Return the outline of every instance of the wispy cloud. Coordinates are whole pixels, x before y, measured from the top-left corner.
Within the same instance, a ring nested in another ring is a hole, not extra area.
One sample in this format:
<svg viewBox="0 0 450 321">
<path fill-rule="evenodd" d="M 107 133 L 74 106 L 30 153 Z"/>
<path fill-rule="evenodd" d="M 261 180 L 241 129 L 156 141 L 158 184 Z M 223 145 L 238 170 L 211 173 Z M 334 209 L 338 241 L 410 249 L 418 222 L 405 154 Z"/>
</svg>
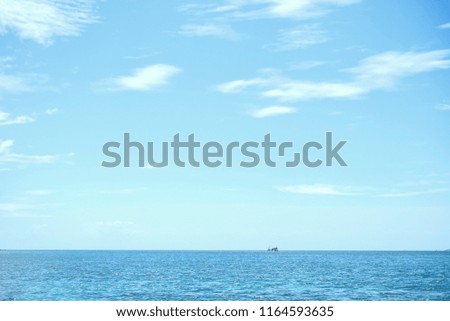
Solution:
<svg viewBox="0 0 450 321">
<path fill-rule="evenodd" d="M 36 209 L 36 206 L 32 204 L 31 204 L 15 202 L 13 203 L 0 203 L 0 215 L 10 217 L 24 217 L 35 216 L 31 213 Z"/>
<path fill-rule="evenodd" d="M 57 108 L 50 108 L 52 109 L 47 109 L 43 112 L 48 115 L 52 115 L 58 113 L 59 111 L 59 109 Z"/>
<path fill-rule="evenodd" d="M 249 113 L 252 117 L 257 118 L 262 118 L 280 115 L 294 113 L 298 110 L 292 107 L 282 106 L 270 106 L 268 107 L 254 110 Z"/>
<path fill-rule="evenodd" d="M 150 54 L 138 54 L 136 55 L 127 55 L 123 57 L 124 59 L 131 60 L 140 60 L 149 58 L 152 55 Z M 158 54 L 156 52 L 152 54 L 154 55 Z"/>
<path fill-rule="evenodd" d="M 14 60 L 15 59 L 11 56 L 0 56 L 0 69 L 10 68 L 11 66 L 10 62 Z"/>
<path fill-rule="evenodd" d="M 51 208 L 59 207 L 62 204 L 54 203 L 36 203 L 31 200 L 13 200 L 8 202 L 0 203 L 0 216 L 8 217 L 21 218 L 31 217 L 36 218 L 42 218 L 49 217 L 47 210 Z"/>
<path fill-rule="evenodd" d="M 449 23 L 445 23 L 438 26 L 438 28 L 443 29 L 450 29 L 450 21 Z"/>
<path fill-rule="evenodd" d="M 311 60 L 306 60 L 308 61 L 303 61 L 291 63 L 290 66 L 291 69 L 306 70 L 321 66 L 327 63 L 325 61 Z"/>
<path fill-rule="evenodd" d="M 180 27 L 179 33 L 186 36 L 195 37 L 201 37 L 210 36 L 223 38 L 233 40 L 238 39 L 239 37 L 238 33 L 231 28 L 230 26 L 217 24 L 207 23 L 209 24 L 185 24 Z"/>
<path fill-rule="evenodd" d="M 130 221 L 98 221 L 94 223 L 96 224 L 96 225 L 108 227 L 114 227 L 129 226 L 134 224 L 134 222 Z"/>
<path fill-rule="evenodd" d="M 245 0 L 224 0 L 214 3 L 207 3 L 209 2 L 184 4 L 178 8 L 184 12 L 199 17 L 207 17 L 207 23 L 181 25 L 180 33 L 189 36 L 214 36 L 231 39 L 239 38 L 238 33 L 231 27 L 235 21 L 265 19 L 285 19 L 294 21 L 319 18 L 327 14 L 335 7 L 351 5 L 359 2 L 361 0 Z M 302 48 L 326 42 L 327 40 L 326 31 L 322 30 L 317 24 L 310 24 L 283 29 L 279 30 L 278 40 L 273 43 L 267 44 L 263 47 L 277 51 L 281 51 Z"/>
<path fill-rule="evenodd" d="M 320 28 L 317 24 L 311 24 L 309 25 L 299 26 L 292 28 L 279 30 L 278 42 L 266 46 L 264 47 L 270 48 L 276 51 L 283 51 L 288 50 L 299 49 L 322 43 L 326 42 L 327 40 L 326 32 Z"/>
<path fill-rule="evenodd" d="M 312 1 L 306 0 L 229 0 L 224 1 L 217 5 L 206 4 L 198 5 L 195 4 L 185 5 L 181 8 L 183 11 L 195 14 L 221 14 L 231 18 L 240 19 L 260 19 L 275 18 L 302 19 L 315 18 L 329 13 L 331 7 L 341 6 L 353 4 L 359 2 L 358 0 L 318 0 Z"/>
<path fill-rule="evenodd" d="M 61 36 L 76 36 L 80 34 L 86 25 L 96 22 L 97 20 L 93 13 L 93 1 L 89 0 L 0 0 L 0 33 L 5 33 L 9 31 L 14 31 L 22 38 L 31 40 L 44 45 L 48 45 L 52 43 L 54 37 Z"/>
<path fill-rule="evenodd" d="M 436 51 L 418 52 L 397 52 L 391 51 L 369 57 L 363 60 L 357 67 L 347 70 L 355 75 L 356 81 L 360 86 L 368 90 L 379 88 L 391 87 L 398 79 L 415 74 L 442 69 L 448 69 L 450 66 L 450 60 L 448 59 L 450 55 L 450 50 L 434 50 Z"/>
<path fill-rule="evenodd" d="M 441 188 L 437 189 L 432 189 L 417 191 L 399 192 L 395 192 L 387 193 L 376 195 L 377 197 L 392 198 L 407 197 L 411 197 L 423 195 L 433 194 L 446 193 L 450 192 L 450 188 Z"/>
<path fill-rule="evenodd" d="M 342 70 L 352 76 L 351 80 L 339 82 L 323 82 L 302 80 L 282 79 L 278 77 L 256 78 L 236 80 L 218 85 L 217 89 L 224 93 L 238 93 L 250 87 L 256 88 L 261 96 L 272 98 L 282 101 L 294 101 L 333 98 L 354 98 L 375 90 L 386 89 L 394 87 L 400 79 L 415 74 L 450 68 L 450 50 L 438 50 L 425 52 L 386 52 L 363 59 L 356 67 Z"/>
<path fill-rule="evenodd" d="M 257 78 L 253 78 L 251 79 L 237 80 L 221 84 L 217 86 L 217 90 L 223 93 L 238 93 L 248 88 L 249 87 L 254 87 L 254 86 L 258 87 L 267 85 L 273 82 L 273 80 L 271 79 Z"/>
<path fill-rule="evenodd" d="M 33 117 L 25 115 L 21 115 L 13 117 L 8 113 L 6 112 L 0 111 L 0 126 L 10 125 L 17 124 L 24 124 L 34 122 L 35 120 Z"/>
<path fill-rule="evenodd" d="M 261 93 L 265 97 L 275 98 L 281 101 L 295 101 L 329 98 L 349 98 L 358 96 L 366 92 L 364 89 L 352 83 L 315 82 L 301 81 L 291 81 L 280 84 L 276 88 L 267 90 Z"/>
<path fill-rule="evenodd" d="M 51 108 L 53 109 L 48 109 L 42 112 L 35 112 L 29 115 L 22 115 L 12 116 L 10 113 L 3 111 L 0 110 L 0 126 L 13 125 L 22 124 L 26 124 L 34 122 L 38 119 L 38 117 L 45 115 L 46 116 L 50 116 L 55 114 L 59 112 L 60 111 L 56 108 Z"/>
<path fill-rule="evenodd" d="M 153 90 L 167 84 L 172 77 L 182 71 L 180 69 L 172 65 L 160 64 L 156 64 L 134 70 L 130 75 L 126 75 L 106 80 L 101 83 L 101 87 L 110 90 L 125 90 L 148 91 Z"/>
<path fill-rule="evenodd" d="M 359 2 L 358 0 L 323 0 L 309 1 L 287 0 L 261 0 L 259 1 L 243 1 L 249 4 L 256 2 L 266 4 L 266 7 L 252 11 L 242 12 L 237 15 L 251 17 L 263 17 L 284 18 L 301 19 L 317 17 L 328 13 L 331 6 L 341 6 L 353 4 Z"/>
<path fill-rule="evenodd" d="M 146 190 L 146 188 L 142 187 L 138 187 L 134 188 L 127 188 L 115 189 L 103 190 L 99 192 L 102 194 L 106 194 L 110 195 L 119 194 L 132 194 L 141 192 Z"/>
<path fill-rule="evenodd" d="M 450 104 L 439 104 L 434 107 L 438 110 L 445 111 L 449 111 L 450 109 Z"/>
<path fill-rule="evenodd" d="M 0 140 L 0 164 L 4 164 L 8 163 L 20 165 L 42 163 L 51 163 L 55 161 L 56 157 L 52 155 L 27 155 L 15 153 L 11 152 L 11 148 L 14 144 L 14 140 L 8 139 L 6 140 Z"/>
<path fill-rule="evenodd" d="M 280 191 L 284 192 L 300 194 L 309 195 L 322 195 L 339 196 L 352 195 L 356 195 L 354 187 L 350 186 L 327 185 L 319 184 L 313 184 L 309 185 L 302 185 L 280 186 L 276 188 Z"/>
<path fill-rule="evenodd" d="M 55 191 L 43 189 L 37 189 L 35 190 L 29 190 L 25 192 L 26 195 L 31 196 L 46 196 L 51 194 Z"/>
<path fill-rule="evenodd" d="M 296 185 L 278 186 L 277 189 L 282 192 L 307 195 L 326 196 L 362 196 L 380 198 L 395 198 L 410 197 L 433 194 L 450 193 L 450 188 L 441 186 L 439 187 L 433 187 L 431 186 L 427 189 L 417 190 L 406 189 L 408 190 L 395 189 L 391 189 L 387 192 L 385 187 L 383 193 L 382 188 L 369 187 L 365 186 L 349 186 L 343 185 L 321 184 L 312 184 L 308 185 Z M 410 187 L 422 185 L 417 183 L 408 187 Z"/>
<path fill-rule="evenodd" d="M 0 154 L 9 152 L 9 149 L 13 146 L 14 142 L 13 140 L 9 139 L 7 140 L 0 140 Z"/>
<path fill-rule="evenodd" d="M 48 163 L 51 163 L 55 161 L 56 157 L 51 155 L 27 155 L 11 153 L 3 153 L 5 154 L 0 154 L 0 163 L 5 163 L 26 164 Z"/>
<path fill-rule="evenodd" d="M 15 69 L 14 58 L 15 57 L 8 56 L 4 57 L 0 57 L 0 92 L 20 93 L 25 92 L 29 92 L 33 91 L 38 88 L 49 88 L 45 86 L 48 80 L 47 76 L 35 73 L 12 72 L 11 69 Z M 1 17 L 0 18 L 0 38 L 1 36 Z M 0 6 L 0 12 L 1 10 L 1 4 Z"/>
<path fill-rule="evenodd" d="M 0 91 L 15 92 L 21 92 L 28 91 L 30 90 L 30 86 L 29 86 L 24 78 L 20 76 L 15 75 L 11 75 L 5 74 L 0 71 Z"/>
</svg>

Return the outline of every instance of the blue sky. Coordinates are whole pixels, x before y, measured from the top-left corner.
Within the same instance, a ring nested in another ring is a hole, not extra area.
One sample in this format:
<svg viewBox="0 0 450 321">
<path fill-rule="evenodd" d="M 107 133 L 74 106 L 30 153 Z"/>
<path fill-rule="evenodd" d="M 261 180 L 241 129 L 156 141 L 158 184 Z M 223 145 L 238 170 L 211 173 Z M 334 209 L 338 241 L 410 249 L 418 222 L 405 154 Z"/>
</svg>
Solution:
<svg viewBox="0 0 450 321">
<path fill-rule="evenodd" d="M 0 248 L 91 249 L 261 249 L 277 245 L 282 249 L 315 250 L 437 250 L 450 248 L 450 5 L 444 1 L 292 0 L 144 1 L 0 0 Z M 193 133 L 200 142 L 261 141 L 268 132 L 276 142 L 293 141 L 297 147 L 310 140 L 324 141 L 326 131 L 332 131 L 335 139 L 348 141 L 341 153 L 348 167 L 248 168 L 175 168 L 102 168 L 104 142 L 121 140 L 125 131 L 136 141 L 170 141 L 177 132 L 183 137 Z"/>
</svg>

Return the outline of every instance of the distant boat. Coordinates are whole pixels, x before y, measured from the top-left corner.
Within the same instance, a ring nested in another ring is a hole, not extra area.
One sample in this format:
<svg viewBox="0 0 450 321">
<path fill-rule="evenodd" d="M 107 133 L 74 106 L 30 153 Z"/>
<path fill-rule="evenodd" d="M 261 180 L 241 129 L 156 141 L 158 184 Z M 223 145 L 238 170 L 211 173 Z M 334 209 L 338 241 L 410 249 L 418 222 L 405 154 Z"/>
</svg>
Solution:
<svg viewBox="0 0 450 321">
<path fill-rule="evenodd" d="M 268 250 L 270 252 L 278 252 L 278 247 L 277 246 L 272 248 L 269 247 Z"/>
</svg>

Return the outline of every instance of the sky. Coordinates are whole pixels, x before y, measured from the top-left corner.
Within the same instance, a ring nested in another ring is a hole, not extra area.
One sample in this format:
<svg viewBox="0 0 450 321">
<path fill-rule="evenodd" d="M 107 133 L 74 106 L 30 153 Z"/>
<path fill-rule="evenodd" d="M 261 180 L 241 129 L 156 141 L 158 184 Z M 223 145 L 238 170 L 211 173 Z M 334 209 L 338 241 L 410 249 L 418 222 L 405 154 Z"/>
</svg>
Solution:
<svg viewBox="0 0 450 321">
<path fill-rule="evenodd" d="M 170 250 L 263 250 L 272 245 L 284 250 L 441 250 L 450 248 L 450 5 L 447 1 L 285 0 L 148 1 L 0 0 L 0 249 L 129 249 Z M 193 133 L 199 142 L 261 141 L 268 132 L 275 142 L 290 141 L 300 147 L 309 140 L 324 143 L 326 132 L 332 132 L 334 141 L 347 141 L 340 153 L 349 166 L 286 167 L 281 164 L 274 168 L 261 164 L 255 168 L 229 167 L 138 167 L 135 158 L 131 167 L 102 168 L 101 163 L 107 159 L 101 148 L 108 141 L 122 141 L 126 132 L 139 143 L 171 141 L 178 132 L 183 139 Z"/>
</svg>

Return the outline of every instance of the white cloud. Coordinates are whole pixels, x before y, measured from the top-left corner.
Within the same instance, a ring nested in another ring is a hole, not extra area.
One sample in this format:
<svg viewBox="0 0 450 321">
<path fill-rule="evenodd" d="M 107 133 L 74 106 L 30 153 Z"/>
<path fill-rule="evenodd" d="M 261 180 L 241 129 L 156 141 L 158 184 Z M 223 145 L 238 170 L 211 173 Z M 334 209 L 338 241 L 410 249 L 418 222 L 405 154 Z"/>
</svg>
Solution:
<svg viewBox="0 0 450 321">
<path fill-rule="evenodd" d="M 43 115 L 51 115 L 55 114 L 59 111 L 56 107 L 52 109 L 48 109 L 43 112 L 35 113 L 30 114 L 32 115 L 23 115 L 13 116 L 9 113 L 8 112 L 0 111 L 0 126 L 12 125 L 21 124 L 26 124 L 30 123 L 35 122 L 38 116 Z"/>
<path fill-rule="evenodd" d="M 45 110 L 45 112 L 44 113 L 48 115 L 52 115 L 58 113 L 59 111 L 59 109 L 57 108 L 54 108 L 50 109 Z"/>
<path fill-rule="evenodd" d="M 424 195 L 446 193 L 450 193 L 450 188 L 445 188 L 441 187 L 437 188 L 431 188 L 426 190 L 412 191 L 402 191 L 396 190 L 382 193 L 371 187 L 367 187 L 361 186 L 359 187 L 353 186 L 333 185 L 325 184 L 312 184 L 308 185 L 298 185 L 278 186 L 277 189 L 282 192 L 309 195 L 320 195 L 324 196 L 328 195 L 333 196 L 367 196 L 383 198 L 391 198 L 412 197 Z"/>
<path fill-rule="evenodd" d="M 450 50 L 435 50 L 437 51 L 419 52 L 387 52 L 372 56 L 362 60 L 356 67 L 344 70 L 352 76 L 350 80 L 339 82 L 328 82 L 282 79 L 278 77 L 256 78 L 236 80 L 222 84 L 217 86 L 218 90 L 224 93 L 238 93 L 250 87 L 256 88 L 263 97 L 275 98 L 280 101 L 296 101 L 329 98 L 354 98 L 375 90 L 386 89 L 392 88 L 402 78 L 416 74 L 442 69 L 446 69 L 450 68 L 450 60 L 446 58 L 450 57 Z"/>
<path fill-rule="evenodd" d="M 185 24 L 180 27 L 179 33 L 186 36 L 195 37 L 212 36 L 224 38 L 229 39 L 236 39 L 240 36 L 230 27 L 225 25 L 211 24 Z"/>
<path fill-rule="evenodd" d="M 5 33 L 9 31 L 15 31 L 21 38 L 30 39 L 38 43 L 45 45 L 51 44 L 54 37 L 61 36 L 75 36 L 80 34 L 85 26 L 98 21 L 92 12 L 93 8 L 93 1 L 87 0 L 0 0 L 0 33 Z"/>
<path fill-rule="evenodd" d="M 382 194 L 377 195 L 377 197 L 393 198 L 404 197 L 411 197 L 425 195 L 431 194 L 446 193 L 450 192 L 450 189 L 446 188 L 440 188 L 438 189 L 432 189 L 420 191 L 397 192 L 394 192 Z"/>
<path fill-rule="evenodd" d="M 356 67 L 348 70 L 355 75 L 355 80 L 359 85 L 367 90 L 378 88 L 390 87 L 399 79 L 411 75 L 441 69 L 448 69 L 450 66 L 450 60 L 445 58 L 450 57 L 450 50 L 436 50 L 425 52 L 387 52 L 369 57 L 365 59 Z"/>
<path fill-rule="evenodd" d="M 0 91 L 18 92 L 29 91 L 30 89 L 26 82 L 24 78 L 19 76 L 5 74 L 0 72 Z"/>
<path fill-rule="evenodd" d="M 10 151 L 8 150 L 13 146 L 14 142 L 13 140 L 9 139 L 7 140 L 1 140 L 0 143 L 0 154 L 6 153 Z"/>
<path fill-rule="evenodd" d="M 329 11 L 325 8 L 328 6 L 345 5 L 353 4 L 359 1 L 357 0 L 318 0 L 314 1 L 306 0 L 271 0 L 265 1 L 271 4 L 267 9 L 268 13 L 273 16 L 277 17 L 300 18 L 316 17 L 327 13 Z"/>
<path fill-rule="evenodd" d="M 322 43 L 327 41 L 326 31 L 321 30 L 317 24 L 312 25 L 298 26 L 294 28 L 280 30 L 279 34 L 279 38 L 277 42 L 273 44 L 266 46 L 275 50 L 280 51 L 288 50 L 299 49 Z"/>
<path fill-rule="evenodd" d="M 221 5 L 223 6 L 214 7 L 208 11 L 211 12 L 218 13 L 232 11 L 240 8 L 239 7 L 238 5 Z"/>
<path fill-rule="evenodd" d="M 0 126 L 10 125 L 15 124 L 24 124 L 34 122 L 35 120 L 33 117 L 24 115 L 13 117 L 8 113 L 6 112 L 0 111 Z"/>
<path fill-rule="evenodd" d="M 11 153 L 6 153 L 8 154 L 0 154 L 0 163 L 7 163 L 26 164 L 47 163 L 51 163 L 55 161 L 56 157 L 52 155 L 27 155 Z"/>
<path fill-rule="evenodd" d="M 317 18 L 325 15 L 329 13 L 333 7 L 351 5 L 359 2 L 361 0 L 223 0 L 215 3 L 191 3 L 180 5 L 179 10 L 195 16 L 208 16 L 208 21 L 216 21 L 212 23 L 189 24 L 181 26 L 179 33 L 190 36 L 215 36 L 232 39 L 236 39 L 240 36 L 230 27 L 230 23 L 241 20 L 268 19 L 279 19 L 300 20 Z M 264 46 L 276 50 L 288 50 L 307 47 L 327 41 L 326 32 L 322 30 L 316 25 L 305 25 L 279 31 L 279 40 L 275 43 Z"/>
<path fill-rule="evenodd" d="M 129 90 L 146 91 L 153 90 L 166 84 L 175 75 L 182 71 L 180 69 L 172 65 L 160 64 L 152 65 L 135 70 L 131 75 L 121 76 L 106 81 L 102 84 L 108 89 L 113 90 Z"/>
<path fill-rule="evenodd" d="M 295 62 L 290 64 L 290 68 L 296 70 L 294 69 L 305 70 L 311 69 L 325 64 L 327 63 L 324 61 L 309 60 L 307 61 Z"/>
<path fill-rule="evenodd" d="M 221 84 L 217 86 L 217 88 L 220 92 L 225 93 L 238 93 L 244 90 L 249 87 L 254 86 L 261 86 L 271 82 L 271 80 L 260 78 L 251 78 L 253 79 L 243 80 L 237 80 Z"/>
<path fill-rule="evenodd" d="M 99 221 L 95 223 L 96 225 L 110 227 L 116 227 L 133 225 L 135 223 L 131 221 Z"/>
<path fill-rule="evenodd" d="M 269 107 L 263 108 L 255 110 L 250 112 L 250 115 L 255 118 L 262 118 L 285 114 L 294 113 L 296 112 L 296 109 L 291 107 L 281 106 L 271 106 Z"/>
<path fill-rule="evenodd" d="M 142 187 L 139 187 L 135 188 L 124 188 L 120 189 L 104 190 L 100 191 L 101 194 L 106 194 L 110 195 L 119 194 L 132 194 L 141 192 L 146 190 L 146 188 Z"/>
<path fill-rule="evenodd" d="M 14 141 L 10 139 L 6 140 L 0 140 L 0 164 L 5 163 L 11 163 L 19 165 L 31 164 L 42 163 L 51 163 L 55 161 L 56 157 L 52 155 L 25 155 L 11 152 L 10 150 L 14 143 Z"/>
<path fill-rule="evenodd" d="M 61 204 L 53 203 L 31 203 L 26 201 L 20 200 L 4 203 L 0 203 L 0 216 L 12 217 L 21 218 L 26 217 L 41 218 L 48 217 L 46 209 L 59 206 Z"/>
<path fill-rule="evenodd" d="M 9 64 L 10 62 L 14 60 L 15 59 L 11 56 L 0 56 L 0 68 L 7 68 L 12 67 Z"/>
<path fill-rule="evenodd" d="M 37 86 L 45 84 L 47 80 L 46 76 L 41 75 L 34 73 L 18 73 L 12 74 L 9 70 L 15 66 L 11 62 L 15 59 L 9 55 L 5 57 L 0 57 L 0 91 L 16 93 L 27 92 L 31 91 Z M 0 37 L 1 35 L 1 20 L 0 22 Z M 1 12 L 1 5 L 0 10 Z"/>
<path fill-rule="evenodd" d="M 30 196 L 46 196 L 52 194 L 53 192 L 52 190 L 39 189 L 35 190 L 29 190 L 24 193 Z"/>
<path fill-rule="evenodd" d="M 34 216 L 29 212 L 36 209 L 36 206 L 31 204 L 21 203 L 0 203 L 0 212 L 3 216 L 12 217 L 23 217 Z"/>
<path fill-rule="evenodd" d="M 443 29 L 450 29 L 450 22 L 448 23 L 442 24 L 438 26 L 438 28 Z"/>
<path fill-rule="evenodd" d="M 449 111 L 450 109 L 450 104 L 439 104 L 435 106 L 436 109 L 444 111 Z"/>
<path fill-rule="evenodd" d="M 283 186 L 277 187 L 278 191 L 284 192 L 309 195 L 334 195 L 338 196 L 349 195 L 355 195 L 354 191 L 353 193 L 354 188 L 347 186 L 324 185 L 320 184 L 313 184 L 311 185 L 301 185 Z"/>
<path fill-rule="evenodd" d="M 274 89 L 261 92 L 263 96 L 268 97 L 275 98 L 281 101 L 292 101 L 307 100 L 327 98 L 345 98 L 358 96 L 366 91 L 355 84 L 349 83 L 315 82 L 289 81 L 291 82 L 286 82 L 279 85 Z"/>
<path fill-rule="evenodd" d="M 190 11 L 196 13 L 204 13 L 208 14 L 221 13 L 226 14 L 230 17 L 242 19 L 256 19 L 275 18 L 302 19 L 315 18 L 327 14 L 331 6 L 341 6 L 353 4 L 359 2 L 359 0 L 275 0 L 229 0 L 224 3 L 217 6 L 205 6 L 199 7 L 197 6 L 185 7 L 186 11 Z"/>
</svg>

